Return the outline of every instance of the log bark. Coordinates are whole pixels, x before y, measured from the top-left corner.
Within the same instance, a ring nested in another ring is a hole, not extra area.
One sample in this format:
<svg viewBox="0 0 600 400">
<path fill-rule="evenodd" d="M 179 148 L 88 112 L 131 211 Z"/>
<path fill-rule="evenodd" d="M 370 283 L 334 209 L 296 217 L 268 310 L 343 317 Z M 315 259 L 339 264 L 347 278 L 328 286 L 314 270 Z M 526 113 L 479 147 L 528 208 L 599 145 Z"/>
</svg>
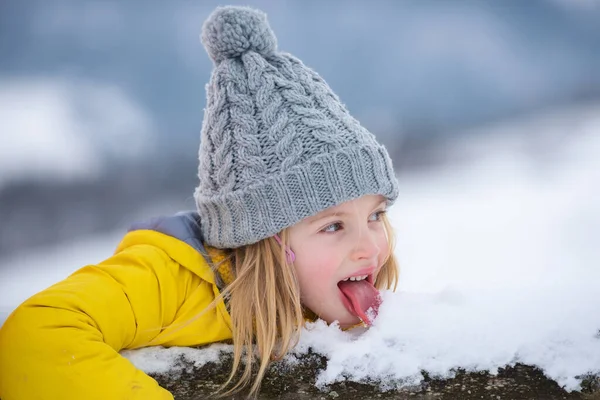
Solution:
<svg viewBox="0 0 600 400">
<path fill-rule="evenodd" d="M 453 379 L 432 379 L 424 372 L 424 382 L 420 387 L 382 392 L 377 382 L 340 382 L 320 389 L 315 386 L 316 378 L 326 365 L 326 358 L 315 354 L 309 354 L 302 357 L 297 365 L 291 366 L 281 362 L 272 364 L 263 382 L 258 399 L 302 400 L 307 399 L 331 400 L 336 398 L 345 399 L 407 399 L 411 400 L 432 399 L 453 399 L 469 400 L 473 399 L 514 400 L 542 399 L 549 400 L 573 400 L 577 399 L 600 400 L 600 377 L 595 375 L 582 376 L 582 390 L 569 392 L 560 387 L 556 382 L 548 378 L 536 367 L 519 364 L 500 369 L 496 376 L 486 372 L 472 372 L 458 371 Z M 200 368 L 194 368 L 189 365 L 183 373 L 154 376 L 161 385 L 172 392 L 176 400 L 198 400 L 213 397 L 218 388 L 226 381 L 231 368 L 231 357 L 223 354 L 223 360 L 218 363 L 208 363 Z M 243 399 L 247 397 L 247 391 L 223 398 L 227 399 Z"/>
</svg>

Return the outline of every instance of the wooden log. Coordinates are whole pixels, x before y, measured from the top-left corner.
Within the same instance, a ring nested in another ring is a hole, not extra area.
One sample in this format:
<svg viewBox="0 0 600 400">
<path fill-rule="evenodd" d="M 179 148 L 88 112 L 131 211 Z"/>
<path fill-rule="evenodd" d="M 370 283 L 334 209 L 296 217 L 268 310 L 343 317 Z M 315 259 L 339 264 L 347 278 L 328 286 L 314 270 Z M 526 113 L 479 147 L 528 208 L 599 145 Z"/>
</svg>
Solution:
<svg viewBox="0 0 600 400">
<path fill-rule="evenodd" d="M 273 363 L 264 379 L 258 399 L 272 399 L 293 400 L 316 399 L 326 400 L 337 399 L 424 399 L 454 399 L 468 400 L 473 399 L 514 400 L 536 399 L 555 400 L 573 400 L 577 399 L 600 400 L 600 377 L 593 375 L 582 377 L 582 391 L 567 392 L 554 381 L 548 378 L 536 367 L 519 364 L 500 369 L 496 375 L 485 372 L 467 372 L 462 370 L 456 371 L 456 376 L 451 379 L 433 379 L 423 372 L 424 380 L 422 386 L 382 392 L 378 382 L 367 382 L 359 383 L 347 381 L 320 388 L 315 387 L 316 378 L 326 365 L 326 358 L 316 354 L 308 354 L 301 357 L 299 362 L 293 366 L 283 362 Z M 220 363 L 208 363 L 199 368 L 189 365 L 184 372 L 154 376 L 162 386 L 172 392 L 176 400 L 197 400 L 209 398 L 227 379 L 231 366 L 231 355 L 224 354 Z M 224 399 L 245 399 L 247 391 Z"/>
</svg>

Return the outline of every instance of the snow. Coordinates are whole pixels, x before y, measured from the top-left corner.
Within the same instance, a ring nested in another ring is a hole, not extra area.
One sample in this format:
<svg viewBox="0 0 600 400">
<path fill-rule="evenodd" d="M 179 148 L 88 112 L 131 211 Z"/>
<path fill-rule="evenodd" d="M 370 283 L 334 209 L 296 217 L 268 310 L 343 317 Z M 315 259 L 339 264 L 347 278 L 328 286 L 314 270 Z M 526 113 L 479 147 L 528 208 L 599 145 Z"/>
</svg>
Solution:
<svg viewBox="0 0 600 400">
<path fill-rule="evenodd" d="M 323 385 L 348 378 L 355 381 L 380 380 L 383 390 L 405 385 L 418 385 L 423 377 L 420 371 L 425 370 L 432 376 L 452 377 L 455 368 L 460 367 L 470 371 L 487 370 L 494 372 L 500 367 L 518 362 L 539 366 L 549 376 L 568 389 L 577 389 L 579 382 L 575 377 L 598 369 L 600 365 L 600 340 L 595 334 L 600 326 L 598 318 L 590 317 L 598 312 L 598 285 L 581 285 L 567 284 L 536 287 L 461 289 L 449 288 L 433 293 L 401 292 L 397 294 L 386 293 L 379 317 L 374 326 L 361 335 L 342 332 L 336 327 L 319 322 L 309 325 L 295 353 L 305 353 L 309 348 L 328 357 L 327 368 L 320 374 L 317 383 Z"/>
<path fill-rule="evenodd" d="M 500 367 L 518 362 L 539 366 L 546 374 L 568 390 L 579 389 L 579 375 L 600 371 L 600 245 L 600 117 L 597 108 L 567 113 L 568 126 L 558 124 L 550 115 L 541 126 L 526 121 L 494 128 L 485 138 L 471 137 L 448 151 L 479 156 L 438 171 L 400 176 L 401 196 L 389 213 L 397 235 L 396 253 L 401 265 L 401 282 L 397 293 L 386 292 L 374 327 L 343 332 L 337 326 L 316 322 L 307 326 L 296 349 L 286 360 L 291 363 L 310 348 L 328 358 L 327 368 L 318 376 L 318 385 L 324 385 L 344 379 L 381 381 L 383 389 L 420 384 L 422 369 L 435 376 L 450 377 L 456 368 L 496 371 Z M 0 261 L 0 311 L 6 312 L 25 298 L 83 264 L 97 261 L 112 251 L 118 239 L 114 236 L 89 240 L 87 248 L 72 243 L 49 254 Z M 222 344 L 203 349 L 155 348 L 124 352 L 125 356 L 144 371 L 176 373 L 182 369 L 182 357 L 197 366 L 218 359 L 221 351 L 231 351 Z M 542 138 L 553 138 L 553 143 L 546 148 L 540 146 Z M 523 136 L 522 130 L 539 129 L 539 133 Z M 45 275 L 23 275 L 26 269 L 35 274 L 43 268 Z M 17 269 L 9 273 L 9 265 Z"/>
<path fill-rule="evenodd" d="M 177 372 L 186 369 L 190 370 L 194 367 L 199 367 L 209 362 L 217 363 L 223 354 L 232 353 L 233 346 L 217 343 L 201 350 L 183 347 L 159 348 L 144 348 L 136 350 L 125 350 L 120 353 L 135 365 L 143 367 L 142 369 L 147 373 L 161 374 Z"/>
</svg>

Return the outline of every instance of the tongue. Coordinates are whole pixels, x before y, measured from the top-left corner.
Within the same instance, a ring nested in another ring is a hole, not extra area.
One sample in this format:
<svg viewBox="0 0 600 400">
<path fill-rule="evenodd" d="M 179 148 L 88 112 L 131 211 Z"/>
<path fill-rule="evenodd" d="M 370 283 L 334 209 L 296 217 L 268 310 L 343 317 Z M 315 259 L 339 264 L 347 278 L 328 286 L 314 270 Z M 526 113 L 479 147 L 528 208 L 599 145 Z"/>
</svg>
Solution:
<svg viewBox="0 0 600 400">
<path fill-rule="evenodd" d="M 359 318 L 368 325 L 372 325 L 372 320 L 377 316 L 378 310 L 382 300 L 381 299 L 379 291 L 370 283 L 366 279 L 359 281 L 342 281 L 337 285 L 344 295 L 349 301 L 351 307 L 348 307 L 348 311 Z"/>
</svg>

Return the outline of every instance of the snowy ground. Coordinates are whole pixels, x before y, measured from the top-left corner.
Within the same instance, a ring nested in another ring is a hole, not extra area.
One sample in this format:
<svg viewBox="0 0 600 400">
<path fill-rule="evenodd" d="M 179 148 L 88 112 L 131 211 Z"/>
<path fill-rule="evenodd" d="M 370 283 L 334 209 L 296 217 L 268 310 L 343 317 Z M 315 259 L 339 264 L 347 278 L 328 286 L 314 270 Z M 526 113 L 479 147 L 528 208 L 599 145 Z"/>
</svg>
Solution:
<svg viewBox="0 0 600 400">
<path fill-rule="evenodd" d="M 453 368 L 492 370 L 516 362 L 536 365 L 569 390 L 578 388 L 578 375 L 600 371 L 600 146 L 600 113 L 597 107 L 567 114 L 495 128 L 487 139 L 472 139 L 456 145 L 452 151 L 480 155 L 463 164 L 426 174 L 401 177 L 401 195 L 390 214 L 397 233 L 397 252 L 402 268 L 400 290 L 395 294 L 387 293 L 374 327 L 365 332 L 342 332 L 336 327 L 318 323 L 308 326 L 296 351 L 302 353 L 310 347 L 329 358 L 327 369 L 320 375 L 319 384 L 326 384 L 342 379 L 380 379 L 386 387 L 420 382 L 422 369 L 441 376 L 451 376 Z M 91 238 L 46 252 L 0 260 L 0 322 L 21 301 L 82 265 L 99 261 L 112 251 L 121 235 Z M 224 345 L 202 350 L 182 349 L 146 349 L 125 353 L 129 359 L 147 372 L 166 372 L 181 355 L 200 364 L 217 358 Z M 531 136 L 535 146 L 528 146 L 518 133 L 522 129 L 541 131 Z M 539 145 L 549 138 L 553 141 L 548 148 Z"/>
</svg>

